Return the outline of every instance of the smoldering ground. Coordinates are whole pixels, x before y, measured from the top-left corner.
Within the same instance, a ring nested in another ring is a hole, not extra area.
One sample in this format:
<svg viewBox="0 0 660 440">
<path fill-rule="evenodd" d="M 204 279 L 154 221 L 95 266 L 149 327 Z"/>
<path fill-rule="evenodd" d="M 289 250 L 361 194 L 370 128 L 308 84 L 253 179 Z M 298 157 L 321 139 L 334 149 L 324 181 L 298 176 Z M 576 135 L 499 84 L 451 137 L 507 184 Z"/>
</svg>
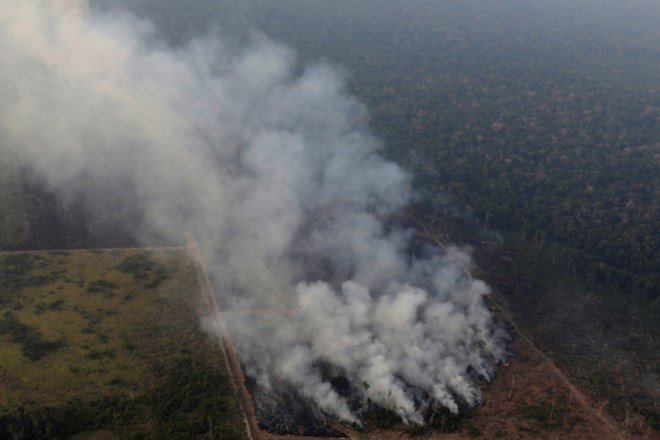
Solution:
<svg viewBox="0 0 660 440">
<path fill-rule="evenodd" d="M 485 284 L 466 275 L 446 254 L 428 249 L 423 258 L 410 258 L 407 248 L 411 233 L 394 226 L 391 218 L 411 200 L 410 178 L 396 165 L 379 157 L 380 142 L 369 132 L 367 110 L 345 91 L 341 72 L 326 64 L 299 66 L 292 51 L 257 33 L 238 46 L 212 33 L 172 48 L 157 38 L 150 24 L 127 13 L 84 12 L 80 2 L 26 0 L 19 3 L 3 0 L 0 16 L 0 145 L 43 179 L 62 200 L 125 201 L 139 207 L 147 231 L 176 239 L 189 229 L 196 236 L 211 270 L 237 349 L 246 370 L 264 389 L 285 382 L 324 413 L 357 423 L 367 399 L 395 412 L 407 422 L 421 422 L 420 407 L 435 400 L 453 411 L 480 402 L 475 377 L 490 378 L 504 354 L 503 337 L 482 300 L 489 290 Z M 350 401 L 327 380 L 328 368 L 355 385 Z M 285 309 L 287 319 L 269 319 L 268 312 Z M 258 319 L 234 311 L 263 311 Z"/>
</svg>

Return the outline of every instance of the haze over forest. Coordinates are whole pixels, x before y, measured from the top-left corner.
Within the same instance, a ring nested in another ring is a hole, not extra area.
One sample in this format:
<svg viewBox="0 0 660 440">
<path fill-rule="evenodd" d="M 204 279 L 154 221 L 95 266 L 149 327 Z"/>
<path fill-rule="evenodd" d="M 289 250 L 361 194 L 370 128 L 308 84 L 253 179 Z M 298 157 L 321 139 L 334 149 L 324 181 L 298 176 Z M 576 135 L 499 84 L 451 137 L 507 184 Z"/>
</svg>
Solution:
<svg viewBox="0 0 660 440">
<path fill-rule="evenodd" d="M 541 345 L 559 353 L 560 362 L 596 395 L 604 398 L 617 387 L 641 394 L 627 403 L 657 413 L 660 368 L 657 319 L 660 306 L 660 36 L 660 3 L 653 1 L 471 1 L 385 0 L 197 2 L 187 5 L 167 1 L 168 8 L 156 9 L 153 2 L 144 0 L 130 3 L 133 11 L 154 20 L 160 33 L 173 45 L 210 30 L 228 34 L 237 42 L 257 30 L 294 48 L 303 64 L 322 60 L 343 68 L 351 91 L 367 106 L 373 131 L 384 140 L 384 154 L 412 172 L 420 202 L 430 213 L 440 212 L 476 229 L 483 239 L 504 239 L 504 257 L 514 256 L 514 269 L 523 273 L 527 287 L 509 297 L 521 309 L 521 320 L 539 335 Z M 594 355 L 603 361 L 587 369 L 580 360 Z M 614 360 L 623 362 L 622 370 L 606 366 Z M 623 370 L 635 379 L 619 379 Z M 569 339 L 562 337 L 565 328 L 571 329 Z M 96 1 L 102 8 L 109 2 Z"/>
<path fill-rule="evenodd" d="M 470 248 L 487 282 L 503 294 L 523 330 L 612 412 L 635 411 L 657 430 L 660 419 L 660 144 L 660 6 L 656 1 L 579 1 L 287 0 L 168 1 L 158 0 L 90 0 L 92 19 L 59 18 L 38 1 L 0 15 L 3 24 L 23 22 L 0 33 L 0 48 L 11 68 L 0 74 L 0 141 L 57 196 L 64 211 L 82 200 L 90 226 L 115 218 L 143 241 L 177 241 L 185 228 L 197 234 L 225 304 L 233 310 L 286 304 L 296 311 L 287 322 L 263 320 L 246 326 L 239 314 L 227 316 L 247 373 L 264 387 L 292 387 L 322 410 L 352 423 L 362 423 L 365 410 L 330 385 L 329 375 L 347 376 L 360 402 L 375 401 L 408 422 L 423 422 L 418 403 L 439 402 L 453 413 L 481 403 L 477 379 L 490 379 L 507 354 L 507 336 L 488 310 L 486 284 L 467 275 L 455 260 L 468 264 Z M 436 229 L 462 247 L 445 252 L 426 245 L 410 251 L 414 227 Z"/>
<path fill-rule="evenodd" d="M 568 2 L 503 1 L 499 2 L 361 1 L 306 2 L 302 1 L 195 2 L 190 5 L 172 4 L 159 8 L 144 0 L 130 3 L 133 10 L 155 21 L 163 35 L 174 45 L 214 28 L 240 39 L 257 29 L 295 48 L 303 62 L 325 60 L 345 68 L 351 89 L 369 108 L 373 130 L 384 139 L 387 155 L 412 169 L 419 189 L 427 191 L 433 201 L 449 197 L 456 209 L 472 214 L 489 229 L 534 232 L 583 252 L 575 255 L 591 278 L 606 279 L 653 301 L 658 295 L 660 259 L 658 149 L 660 50 L 660 5 L 653 1 L 609 2 L 582 1 Z M 612 270 L 598 272 L 604 263 Z M 582 259 L 597 262 L 595 267 Z"/>
</svg>

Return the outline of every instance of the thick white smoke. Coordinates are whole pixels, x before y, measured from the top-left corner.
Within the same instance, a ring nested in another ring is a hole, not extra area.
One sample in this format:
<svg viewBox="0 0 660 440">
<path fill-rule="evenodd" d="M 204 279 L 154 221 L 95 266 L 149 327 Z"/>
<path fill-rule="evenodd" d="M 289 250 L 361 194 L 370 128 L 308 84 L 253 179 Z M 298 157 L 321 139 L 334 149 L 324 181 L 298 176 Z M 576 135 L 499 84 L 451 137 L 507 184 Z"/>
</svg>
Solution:
<svg viewBox="0 0 660 440">
<path fill-rule="evenodd" d="M 350 380 L 362 396 L 393 410 L 409 421 L 420 422 L 419 405 L 434 399 L 456 412 L 460 404 L 476 404 L 480 398 L 473 376 L 491 377 L 495 363 L 503 357 L 503 340 L 482 300 L 488 286 L 467 276 L 451 259 L 438 253 L 416 261 L 407 255 L 408 233 L 386 223 L 410 200 L 409 178 L 399 167 L 378 157 L 379 142 L 368 132 L 366 109 L 345 92 L 341 74 L 325 64 L 300 69 L 292 52 L 259 34 L 241 48 L 230 47 L 213 35 L 173 50 L 155 40 L 148 23 L 127 16 L 81 13 L 81 1 L 0 0 L 0 148 L 30 165 L 59 195 L 104 199 L 121 190 L 142 206 L 149 228 L 170 237 L 181 237 L 185 229 L 194 231 L 207 258 L 242 361 L 264 386 L 274 381 L 289 383 L 327 412 L 355 422 L 354 408 L 328 382 L 321 370 L 329 366 Z"/>
</svg>

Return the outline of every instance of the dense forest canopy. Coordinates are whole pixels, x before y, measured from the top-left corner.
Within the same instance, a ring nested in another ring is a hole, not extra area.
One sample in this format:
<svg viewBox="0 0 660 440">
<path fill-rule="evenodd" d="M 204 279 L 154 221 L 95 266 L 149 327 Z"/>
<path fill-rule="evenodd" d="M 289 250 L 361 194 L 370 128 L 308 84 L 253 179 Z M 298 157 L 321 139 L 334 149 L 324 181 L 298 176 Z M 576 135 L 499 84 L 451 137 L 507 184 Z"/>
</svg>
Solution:
<svg viewBox="0 0 660 440">
<path fill-rule="evenodd" d="M 584 272 L 589 279 L 604 282 L 651 301 L 659 298 L 660 230 L 660 31 L 660 4 L 653 1 L 540 1 L 516 0 L 455 2 L 423 0 L 342 0 L 330 1 L 282 0 L 275 2 L 263 0 L 213 2 L 203 0 L 184 5 L 173 2 L 155 12 L 151 0 L 139 0 L 130 5 L 138 14 L 147 15 L 170 42 L 177 45 L 208 30 L 248 36 L 257 29 L 295 48 L 304 64 L 322 59 L 345 67 L 352 91 L 369 107 L 374 131 L 384 139 L 386 154 L 409 168 L 415 176 L 418 189 L 432 198 L 451 197 L 459 208 L 472 213 L 486 227 L 545 239 L 572 248 L 569 266 Z M 108 1 L 96 0 L 98 7 L 110 7 Z"/>
<path fill-rule="evenodd" d="M 605 1 L 587 0 L 464 0 L 196 0 L 186 3 L 173 0 L 90 0 L 92 7 L 124 13 L 125 7 L 154 24 L 153 35 L 145 30 L 144 48 L 166 51 L 177 61 L 193 38 L 217 32 L 230 51 L 260 38 L 260 32 L 294 49 L 299 61 L 292 76 L 317 63 L 337 66 L 345 76 L 347 86 L 320 81 L 352 105 L 348 115 L 370 113 L 369 129 L 382 140 L 381 152 L 410 171 L 418 197 L 402 222 L 417 217 L 420 230 L 456 226 L 446 238 L 476 243 L 474 256 L 486 281 L 510 301 L 513 322 L 584 385 L 615 414 L 636 412 L 657 429 L 660 362 L 658 355 L 660 296 L 660 33 L 660 4 L 655 0 Z M 39 224 L 41 212 L 49 211 L 73 218 L 83 234 L 70 245 L 91 244 L 92 221 L 80 216 L 75 205 L 60 212 L 53 196 L 41 197 L 28 177 L 30 169 L 20 172 L 3 149 L 0 177 L 0 208 L 7 207 L 0 233 L 0 246 L 25 246 L 35 229 L 58 230 Z M 116 210 L 118 224 L 129 217 L 99 198 L 106 211 L 90 208 L 99 219 Z M 295 156 L 282 170 L 291 175 L 304 162 Z M 114 224 L 93 224 L 96 232 L 111 231 L 119 243 Z M 117 191 L 117 206 L 133 204 L 124 191 Z M 435 216 L 443 214 L 459 221 L 436 222 Z M 49 248 L 47 241 L 33 240 L 31 247 Z M 262 126 L 257 124 L 244 131 L 257 133 Z M 505 238 L 497 244 L 480 237 Z M 353 96 L 366 105 L 354 106 Z M 7 325 L 25 329 L 10 319 Z M 181 151 L 192 148 L 183 140 Z M 330 248 L 323 255 L 339 255 Z M 321 125 L 332 125 L 326 116 Z M 262 214 L 268 223 L 275 217 Z"/>
<path fill-rule="evenodd" d="M 581 268 L 590 278 L 612 283 L 650 300 L 658 297 L 660 257 L 660 91 L 660 5 L 650 2 L 540 2 L 518 1 L 489 2 L 369 1 L 307 2 L 292 0 L 258 5 L 258 27 L 299 48 L 303 58 L 314 59 L 321 55 L 348 67 L 352 89 L 369 106 L 375 130 L 385 138 L 387 155 L 409 166 L 416 177 L 418 187 L 428 193 L 452 195 L 461 207 L 470 207 L 483 224 L 491 228 L 540 235 L 576 249 Z"/>
</svg>

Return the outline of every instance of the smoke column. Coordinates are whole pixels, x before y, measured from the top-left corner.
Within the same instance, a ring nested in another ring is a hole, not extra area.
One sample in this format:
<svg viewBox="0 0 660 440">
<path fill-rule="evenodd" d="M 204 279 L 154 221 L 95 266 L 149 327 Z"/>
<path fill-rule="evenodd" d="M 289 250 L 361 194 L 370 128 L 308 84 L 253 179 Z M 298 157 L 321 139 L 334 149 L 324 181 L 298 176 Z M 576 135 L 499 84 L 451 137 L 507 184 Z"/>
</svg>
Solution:
<svg viewBox="0 0 660 440">
<path fill-rule="evenodd" d="M 248 372 L 265 388 L 284 381 L 324 411 L 348 421 L 359 421 L 359 410 L 327 382 L 328 368 L 352 382 L 361 403 L 369 399 L 397 412 L 407 422 L 421 422 L 420 406 L 436 400 L 454 412 L 481 399 L 473 377 L 492 377 L 495 364 L 504 356 L 503 334 L 495 326 L 482 298 L 490 291 L 483 282 L 468 277 L 446 254 L 428 249 L 424 258 L 411 259 L 407 247 L 411 234 L 390 224 L 393 217 L 412 197 L 407 173 L 378 155 L 379 141 L 368 132 L 366 108 L 346 93 L 341 73 L 326 64 L 299 67 L 291 50 L 257 34 L 239 48 L 212 34 L 174 49 L 158 41 L 150 25 L 127 14 L 84 13 L 85 3 L 76 1 L 0 0 L 0 150 L 34 169 L 62 199 L 125 200 L 140 206 L 149 230 L 177 239 L 191 229 L 203 248 L 239 354 Z M 263 314 L 246 314 L 246 310 L 260 310 Z"/>
</svg>

